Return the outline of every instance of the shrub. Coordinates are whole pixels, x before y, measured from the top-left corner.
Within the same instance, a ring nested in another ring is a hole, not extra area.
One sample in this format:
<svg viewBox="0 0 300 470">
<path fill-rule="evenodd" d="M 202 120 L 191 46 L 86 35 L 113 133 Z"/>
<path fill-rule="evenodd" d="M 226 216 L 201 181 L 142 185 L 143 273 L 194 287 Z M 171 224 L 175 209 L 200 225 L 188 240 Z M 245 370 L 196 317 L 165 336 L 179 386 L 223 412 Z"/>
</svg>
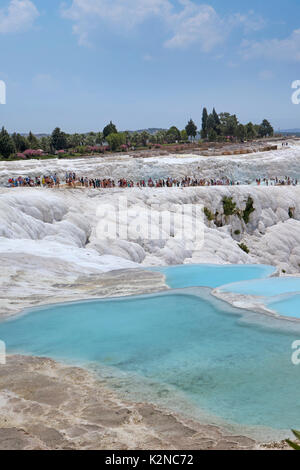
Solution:
<svg viewBox="0 0 300 470">
<path fill-rule="evenodd" d="M 233 200 L 232 197 L 227 197 L 225 196 L 222 201 L 223 205 L 224 212 L 225 216 L 229 216 L 235 214 L 236 210 L 236 204 Z"/>
<path fill-rule="evenodd" d="M 249 196 L 247 201 L 246 203 L 246 207 L 243 213 L 242 217 L 245 223 L 248 224 L 250 219 L 250 215 L 255 211 L 255 209 L 253 205 L 254 203 L 253 199 Z"/>
<path fill-rule="evenodd" d="M 209 221 L 213 221 L 215 218 L 214 214 L 206 207 L 204 209 L 204 213 L 207 218 Z"/>
<path fill-rule="evenodd" d="M 248 247 L 243 243 L 242 243 L 238 245 L 242 251 L 243 251 L 248 254 L 250 253 L 250 251 Z"/>
<path fill-rule="evenodd" d="M 40 156 L 43 154 L 43 151 L 41 150 L 28 149 L 24 151 L 23 154 L 27 159 L 27 157 Z"/>
<path fill-rule="evenodd" d="M 86 146 L 79 146 L 77 147 L 76 148 L 76 152 L 80 154 L 80 155 L 85 154 L 87 153 L 87 149 Z"/>
<path fill-rule="evenodd" d="M 289 208 L 289 209 L 288 213 L 290 218 L 294 218 L 294 208 Z"/>
<path fill-rule="evenodd" d="M 237 235 L 237 236 L 241 234 L 240 230 L 235 230 L 234 234 Z"/>
<path fill-rule="evenodd" d="M 99 151 L 99 146 L 87 146 L 86 148 L 89 153 L 98 153 Z"/>
</svg>

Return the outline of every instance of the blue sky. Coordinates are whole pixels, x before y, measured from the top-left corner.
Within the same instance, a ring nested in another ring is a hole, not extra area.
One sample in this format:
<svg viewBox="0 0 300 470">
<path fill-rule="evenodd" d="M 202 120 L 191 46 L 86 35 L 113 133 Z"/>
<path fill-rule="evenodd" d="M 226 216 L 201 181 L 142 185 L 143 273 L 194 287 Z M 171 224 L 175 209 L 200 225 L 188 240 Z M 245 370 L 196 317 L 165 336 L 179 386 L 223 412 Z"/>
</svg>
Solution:
<svg viewBox="0 0 300 470">
<path fill-rule="evenodd" d="M 0 105 L 1 123 L 10 131 L 29 132 L 51 132 L 56 125 L 68 132 L 83 132 L 102 129 L 111 118 L 121 130 L 130 129 L 177 126 L 182 129 L 191 116 L 199 126 L 203 106 L 237 114 L 241 122 L 260 122 L 264 118 L 270 119 L 276 129 L 300 127 L 300 107 L 291 103 L 291 85 L 294 80 L 300 80 L 300 4 L 297 0 L 272 0 L 243 0 L 208 0 L 207 4 L 199 0 L 64 0 L 0 0 L 0 79 L 7 83 L 7 105 Z"/>
</svg>

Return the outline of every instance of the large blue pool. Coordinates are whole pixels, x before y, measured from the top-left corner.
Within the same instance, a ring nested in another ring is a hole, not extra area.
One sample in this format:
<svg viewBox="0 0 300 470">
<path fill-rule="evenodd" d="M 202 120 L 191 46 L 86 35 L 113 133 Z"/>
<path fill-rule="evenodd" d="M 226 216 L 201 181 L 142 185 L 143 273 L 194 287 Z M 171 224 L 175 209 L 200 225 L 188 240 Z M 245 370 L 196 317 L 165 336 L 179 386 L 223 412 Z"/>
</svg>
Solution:
<svg viewBox="0 0 300 470">
<path fill-rule="evenodd" d="M 55 305 L 33 310 L 11 320 L 0 323 L 0 338 L 6 342 L 8 351 L 49 357 L 95 368 L 123 395 L 134 400 L 148 400 L 211 423 L 226 424 L 232 430 L 264 439 L 286 436 L 287 429 L 300 428 L 300 405 L 298 394 L 300 387 L 300 368 L 292 364 L 292 344 L 300 338 L 300 323 L 293 323 L 234 308 L 212 296 L 208 288 L 186 288 L 148 296 Z M 207 281 L 212 287 L 234 277 L 248 279 L 252 276 L 262 277 L 271 273 L 271 268 L 257 266 L 249 270 L 231 267 L 216 270 L 212 267 L 188 267 L 183 268 L 168 268 L 166 275 L 172 286 L 180 287 L 184 284 L 199 282 L 201 286 Z"/>
</svg>

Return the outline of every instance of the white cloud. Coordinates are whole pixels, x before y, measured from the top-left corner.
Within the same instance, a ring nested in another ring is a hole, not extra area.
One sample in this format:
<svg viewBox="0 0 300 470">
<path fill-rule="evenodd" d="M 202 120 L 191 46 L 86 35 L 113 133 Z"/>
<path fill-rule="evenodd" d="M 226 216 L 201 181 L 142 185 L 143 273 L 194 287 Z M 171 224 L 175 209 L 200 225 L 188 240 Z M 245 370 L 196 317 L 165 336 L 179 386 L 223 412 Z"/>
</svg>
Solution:
<svg viewBox="0 0 300 470">
<path fill-rule="evenodd" d="M 241 25 L 244 29 L 245 33 L 255 32 L 260 30 L 264 28 L 266 24 L 266 21 L 260 16 L 255 14 L 254 10 L 250 10 L 247 14 L 242 14 L 238 13 L 234 14 L 230 17 L 229 21 L 233 27 Z"/>
<path fill-rule="evenodd" d="M 144 21 L 144 19 L 150 15 L 159 15 L 167 12 L 170 8 L 170 4 L 168 0 L 114 0 L 113 2 L 110 0 L 73 0 L 71 6 L 68 8 L 64 5 L 62 9 L 63 16 L 78 21 L 82 20 L 84 16 L 101 18 L 113 22 L 123 23 L 126 25 L 133 26 Z"/>
<path fill-rule="evenodd" d="M 196 42 L 199 43 L 200 47 L 204 52 L 208 52 L 214 48 L 217 45 L 223 42 L 225 34 L 223 22 L 214 9 L 208 5 L 197 5 L 188 0 L 182 0 L 181 3 L 184 8 L 180 13 L 171 15 L 167 20 L 170 28 L 174 31 L 172 37 L 164 43 L 167 48 L 185 48 Z"/>
<path fill-rule="evenodd" d="M 242 52 L 243 56 L 247 59 L 256 58 L 260 58 L 283 61 L 298 62 L 300 61 L 300 29 L 299 29 L 292 32 L 290 36 L 284 39 L 275 39 L 265 40 L 258 42 L 244 41 L 242 48 Z"/>
<path fill-rule="evenodd" d="M 89 43 L 88 38 L 88 32 L 93 28 L 98 26 L 99 22 L 103 21 L 112 25 L 117 25 L 122 29 L 130 29 L 143 22 L 150 17 L 165 17 L 170 11 L 172 7 L 168 0 L 77 0 L 73 0 L 70 7 L 62 6 L 62 15 L 63 17 L 74 21 L 73 32 L 78 35 L 80 44 L 85 45 Z"/>
<path fill-rule="evenodd" d="M 245 32 L 256 31 L 262 27 L 264 23 L 260 17 L 256 17 L 253 11 L 243 15 L 237 13 L 227 17 L 220 17 L 212 6 L 205 4 L 198 4 L 191 0 L 178 0 L 174 4 L 174 0 L 73 0 L 70 6 L 62 5 L 62 16 L 74 22 L 73 31 L 79 37 L 79 44 L 84 45 L 89 44 L 89 32 L 94 28 L 98 28 L 105 24 L 116 25 L 119 31 L 133 28 L 151 17 L 156 17 L 160 20 L 170 37 L 165 41 L 164 46 L 168 48 L 185 48 L 197 43 L 203 52 L 208 52 L 225 41 L 232 29 L 241 25 Z"/>
<path fill-rule="evenodd" d="M 35 20 L 39 15 L 38 11 L 32 1 L 28 0 L 10 0 L 8 7 L 0 9 L 0 34 L 14 33 L 21 32 L 29 29 L 33 24 Z"/>
</svg>

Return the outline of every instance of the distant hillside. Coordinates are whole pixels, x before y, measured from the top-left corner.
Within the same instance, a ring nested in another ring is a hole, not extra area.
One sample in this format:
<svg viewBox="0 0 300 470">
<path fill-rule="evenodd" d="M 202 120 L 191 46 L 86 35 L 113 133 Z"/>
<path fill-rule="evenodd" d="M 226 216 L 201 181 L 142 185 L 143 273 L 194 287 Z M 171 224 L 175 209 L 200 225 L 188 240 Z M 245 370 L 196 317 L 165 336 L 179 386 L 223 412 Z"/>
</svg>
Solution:
<svg viewBox="0 0 300 470">
<path fill-rule="evenodd" d="M 138 132 L 136 133 L 141 133 L 145 131 L 149 134 L 153 135 L 160 131 L 164 131 L 166 129 L 160 128 L 150 128 L 146 129 L 142 129 L 133 131 L 127 131 L 131 133 Z"/>
<path fill-rule="evenodd" d="M 144 129 L 129 131 L 127 132 L 133 133 L 138 132 L 136 133 L 141 133 L 145 131 L 149 134 L 152 135 L 156 134 L 157 132 L 166 130 L 167 129 L 159 128 L 147 128 L 149 129 Z M 33 131 L 33 133 L 37 138 L 48 137 L 52 134 L 47 133 L 43 133 L 35 134 Z M 27 137 L 28 137 L 29 133 L 21 133 L 22 136 Z M 90 133 L 88 132 L 84 133 L 83 134 L 87 135 Z M 97 132 L 99 131 L 94 131 Z"/>
<path fill-rule="evenodd" d="M 285 134 L 300 134 L 300 128 L 296 128 L 294 129 L 280 130 L 280 133 Z"/>
<path fill-rule="evenodd" d="M 47 137 L 51 135 L 52 134 L 41 133 L 39 134 L 33 134 L 38 138 Z M 20 135 L 24 137 L 28 137 L 29 133 L 21 133 Z"/>
</svg>

